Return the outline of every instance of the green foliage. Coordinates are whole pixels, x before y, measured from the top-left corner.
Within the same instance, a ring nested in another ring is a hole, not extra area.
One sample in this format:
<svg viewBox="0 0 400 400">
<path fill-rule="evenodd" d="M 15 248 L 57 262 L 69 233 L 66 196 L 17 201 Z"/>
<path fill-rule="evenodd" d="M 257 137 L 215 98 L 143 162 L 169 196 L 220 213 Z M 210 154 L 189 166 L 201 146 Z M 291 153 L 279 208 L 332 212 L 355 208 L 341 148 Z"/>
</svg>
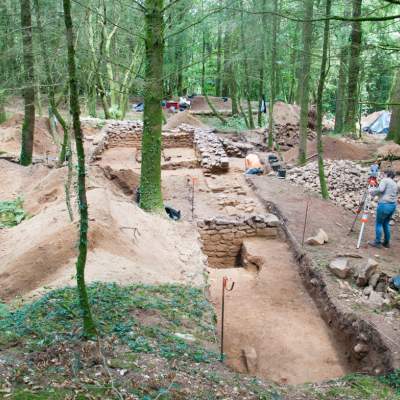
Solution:
<svg viewBox="0 0 400 400">
<path fill-rule="evenodd" d="M 398 394 L 400 395 L 400 369 L 396 369 L 395 373 L 393 374 L 388 375 L 384 376 L 378 378 L 380 382 L 384 383 L 396 389 Z"/>
<path fill-rule="evenodd" d="M 110 108 L 109 107 L 109 112 L 112 119 L 120 119 L 123 113 L 122 112 L 117 104 L 115 104 L 115 105 Z"/>
<path fill-rule="evenodd" d="M 10 315 L 10 306 L 6 305 L 3 300 L 0 300 L 0 320 L 3 317 Z"/>
<path fill-rule="evenodd" d="M 26 212 L 23 208 L 23 195 L 15 197 L 15 199 L 10 201 L 6 200 L 0 201 L 0 229 L 5 228 L 9 228 L 17 225 L 26 217 Z M 30 219 L 33 215 L 29 217 Z"/>
<path fill-rule="evenodd" d="M 182 325 L 196 327 L 202 333 L 201 339 L 208 335 L 208 331 L 215 327 L 209 323 L 216 318 L 212 308 L 203 296 L 203 287 L 168 285 L 153 286 L 140 283 L 123 287 L 113 283 L 104 283 L 96 282 L 87 286 L 88 297 L 93 313 L 96 329 L 100 337 L 115 335 L 120 342 L 127 345 L 132 353 L 143 352 L 157 354 L 169 359 L 184 358 L 197 362 L 201 362 L 218 358 L 218 354 L 187 343 L 173 335 L 182 330 Z M 63 340 L 75 340 L 81 324 L 79 298 L 75 288 L 65 287 L 49 292 L 42 298 L 26 305 L 22 299 L 20 304 L 14 304 L 13 315 L 4 315 L 0 328 L 0 344 L 26 338 L 36 331 L 38 344 L 49 346 Z M 142 325 L 136 315 L 146 311 L 168 322 L 154 326 Z M 60 336 L 57 332 L 63 332 Z"/>
</svg>

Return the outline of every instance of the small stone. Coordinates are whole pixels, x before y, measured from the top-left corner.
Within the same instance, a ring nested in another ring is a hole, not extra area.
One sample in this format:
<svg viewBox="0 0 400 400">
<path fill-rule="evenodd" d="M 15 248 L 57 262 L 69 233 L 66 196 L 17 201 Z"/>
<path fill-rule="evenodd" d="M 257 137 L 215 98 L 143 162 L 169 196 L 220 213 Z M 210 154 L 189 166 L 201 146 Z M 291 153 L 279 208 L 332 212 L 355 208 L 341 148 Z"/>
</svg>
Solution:
<svg viewBox="0 0 400 400">
<path fill-rule="evenodd" d="M 354 351 L 357 353 L 365 353 L 369 352 L 369 346 L 364 344 L 358 344 L 354 347 Z"/>
<path fill-rule="evenodd" d="M 365 286 L 368 282 L 369 278 L 373 275 L 376 270 L 378 266 L 378 263 L 374 260 L 370 258 L 365 262 L 362 262 L 356 265 L 354 276 L 357 277 L 356 285 L 362 287 L 360 286 Z"/>
<path fill-rule="evenodd" d="M 237 216 L 239 215 L 237 209 L 234 207 L 230 206 L 226 206 L 226 210 L 229 216 Z"/>
<path fill-rule="evenodd" d="M 340 278 L 345 279 L 349 274 L 350 270 L 349 261 L 345 258 L 339 257 L 341 258 L 337 258 L 331 262 L 330 267 L 331 272 Z"/>
<path fill-rule="evenodd" d="M 365 296 L 369 296 L 373 290 L 373 287 L 371 286 L 367 286 L 369 287 L 365 288 L 363 293 Z"/>
<path fill-rule="evenodd" d="M 254 348 L 248 347 L 246 347 L 242 349 L 242 354 L 244 361 L 246 367 L 249 374 L 254 375 L 257 373 L 258 365 L 257 366 L 258 363 L 257 354 Z"/>
<path fill-rule="evenodd" d="M 376 287 L 376 291 L 382 293 L 385 291 L 385 284 L 381 282 L 382 283 L 378 283 Z"/>
<path fill-rule="evenodd" d="M 369 279 L 368 281 L 368 285 L 372 286 L 374 289 L 377 285 L 380 277 L 380 275 L 378 272 L 377 274 L 373 274 Z"/>
<path fill-rule="evenodd" d="M 193 343 L 197 340 L 196 339 L 193 335 L 189 334 L 187 334 L 175 333 L 174 335 L 179 338 L 185 341 Z"/>
<path fill-rule="evenodd" d="M 182 262 L 187 262 L 189 261 L 189 257 L 186 255 L 180 255 L 179 258 Z"/>
</svg>

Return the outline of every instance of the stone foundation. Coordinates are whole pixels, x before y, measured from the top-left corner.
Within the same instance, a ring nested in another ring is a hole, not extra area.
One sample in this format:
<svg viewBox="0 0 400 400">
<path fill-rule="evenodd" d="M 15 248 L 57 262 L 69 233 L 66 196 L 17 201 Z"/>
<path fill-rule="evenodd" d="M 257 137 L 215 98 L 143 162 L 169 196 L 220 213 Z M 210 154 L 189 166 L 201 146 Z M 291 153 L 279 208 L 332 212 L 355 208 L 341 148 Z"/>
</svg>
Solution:
<svg viewBox="0 0 400 400">
<path fill-rule="evenodd" d="M 208 256 L 208 260 L 210 268 L 232 268 L 236 267 L 238 256 L 240 260 L 240 252 L 243 241 L 246 238 L 258 236 L 273 239 L 277 237 L 278 231 L 279 220 L 274 214 L 266 214 L 264 215 L 252 216 L 237 218 L 232 218 L 224 216 L 217 216 L 198 221 L 197 222 L 203 244 L 202 247 L 202 252 Z"/>
</svg>

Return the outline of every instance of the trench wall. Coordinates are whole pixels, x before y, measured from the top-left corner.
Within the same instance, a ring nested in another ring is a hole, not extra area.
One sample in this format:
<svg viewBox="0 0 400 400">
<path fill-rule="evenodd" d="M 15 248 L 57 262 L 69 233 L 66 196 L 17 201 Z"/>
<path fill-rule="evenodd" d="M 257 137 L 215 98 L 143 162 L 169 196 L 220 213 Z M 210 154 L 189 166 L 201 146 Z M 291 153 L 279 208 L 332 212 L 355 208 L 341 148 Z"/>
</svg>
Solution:
<svg viewBox="0 0 400 400">
<path fill-rule="evenodd" d="M 198 226 L 202 241 L 202 252 L 208 256 L 208 263 L 211 268 L 234 268 L 239 261 L 238 259 L 242 244 L 245 238 L 258 236 L 273 239 L 277 237 L 278 231 L 279 220 L 275 215 L 269 214 L 239 218 L 225 217 L 217 216 L 196 221 Z"/>
<path fill-rule="evenodd" d="M 316 268 L 311 256 L 304 252 L 294 238 L 287 227 L 283 224 L 279 224 L 279 231 L 289 245 L 294 258 L 297 262 L 300 276 L 304 285 L 317 307 L 321 316 L 334 335 L 334 341 L 347 360 L 349 369 L 353 372 L 359 372 L 374 375 L 379 375 L 393 373 L 394 369 L 393 358 L 390 345 L 380 333 L 364 320 L 343 304 L 330 292 L 320 271 Z M 247 181 L 254 190 L 256 195 L 265 206 L 267 210 L 277 216 L 280 222 L 282 214 L 274 203 L 264 198 L 250 177 Z M 365 352 L 358 350 L 361 348 L 368 348 Z"/>
</svg>

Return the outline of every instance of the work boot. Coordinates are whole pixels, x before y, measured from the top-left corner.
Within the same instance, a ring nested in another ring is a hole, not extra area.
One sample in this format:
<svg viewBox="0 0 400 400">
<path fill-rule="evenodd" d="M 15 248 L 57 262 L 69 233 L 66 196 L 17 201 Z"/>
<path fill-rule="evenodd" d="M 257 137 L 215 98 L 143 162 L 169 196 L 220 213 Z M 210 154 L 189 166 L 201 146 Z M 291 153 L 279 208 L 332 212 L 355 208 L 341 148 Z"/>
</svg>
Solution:
<svg viewBox="0 0 400 400">
<path fill-rule="evenodd" d="M 381 247 L 381 243 L 379 243 L 374 240 L 375 241 L 368 241 L 367 244 L 378 249 L 382 248 Z"/>
<path fill-rule="evenodd" d="M 387 242 L 385 241 L 381 243 L 383 247 L 388 248 L 390 248 L 390 242 Z"/>
</svg>

